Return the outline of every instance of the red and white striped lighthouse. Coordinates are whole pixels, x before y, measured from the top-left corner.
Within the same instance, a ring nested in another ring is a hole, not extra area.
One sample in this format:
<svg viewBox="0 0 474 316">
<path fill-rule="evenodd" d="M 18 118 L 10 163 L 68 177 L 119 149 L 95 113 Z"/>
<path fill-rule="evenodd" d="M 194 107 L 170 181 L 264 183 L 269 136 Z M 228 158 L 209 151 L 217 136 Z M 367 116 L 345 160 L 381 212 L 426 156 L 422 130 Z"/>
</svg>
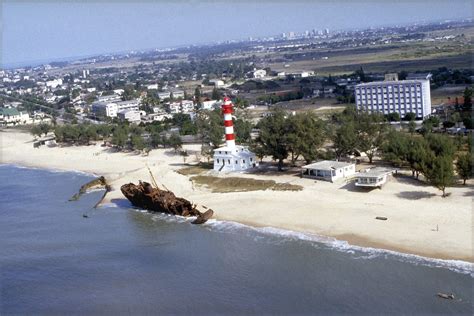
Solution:
<svg viewBox="0 0 474 316">
<path fill-rule="evenodd" d="M 224 97 L 224 102 L 222 106 L 222 110 L 224 117 L 225 134 L 226 142 L 226 146 L 229 148 L 235 148 L 235 137 L 234 133 L 232 117 L 233 105 L 229 98 L 228 97 Z"/>
</svg>

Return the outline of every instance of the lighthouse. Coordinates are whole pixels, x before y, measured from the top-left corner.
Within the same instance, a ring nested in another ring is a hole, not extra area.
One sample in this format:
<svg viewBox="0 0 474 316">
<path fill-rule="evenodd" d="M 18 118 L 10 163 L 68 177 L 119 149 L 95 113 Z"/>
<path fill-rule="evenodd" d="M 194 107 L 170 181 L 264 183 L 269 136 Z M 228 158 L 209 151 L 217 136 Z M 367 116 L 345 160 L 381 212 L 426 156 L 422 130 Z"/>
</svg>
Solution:
<svg viewBox="0 0 474 316">
<path fill-rule="evenodd" d="M 253 152 L 249 151 L 247 147 L 239 145 L 236 146 L 232 115 L 233 111 L 233 105 L 231 101 L 228 97 L 225 97 L 222 105 L 222 111 L 224 122 L 225 138 L 226 142 L 225 146 L 214 149 L 214 171 L 224 172 L 241 171 L 256 167 L 257 163 L 255 155 Z"/>
</svg>

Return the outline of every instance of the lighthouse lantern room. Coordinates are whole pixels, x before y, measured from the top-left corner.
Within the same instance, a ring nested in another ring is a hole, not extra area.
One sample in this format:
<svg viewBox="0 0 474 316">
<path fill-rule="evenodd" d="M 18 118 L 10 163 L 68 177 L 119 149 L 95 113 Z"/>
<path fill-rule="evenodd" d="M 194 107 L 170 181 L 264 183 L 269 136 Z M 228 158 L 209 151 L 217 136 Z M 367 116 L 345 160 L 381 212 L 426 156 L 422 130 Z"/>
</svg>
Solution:
<svg viewBox="0 0 474 316">
<path fill-rule="evenodd" d="M 255 155 L 253 152 L 249 151 L 247 147 L 235 144 L 235 138 L 232 119 L 233 105 L 229 98 L 225 96 L 222 108 L 224 119 L 226 145 L 218 148 L 214 150 L 214 170 L 222 172 L 241 171 L 251 168 L 256 167 L 257 163 Z"/>
</svg>

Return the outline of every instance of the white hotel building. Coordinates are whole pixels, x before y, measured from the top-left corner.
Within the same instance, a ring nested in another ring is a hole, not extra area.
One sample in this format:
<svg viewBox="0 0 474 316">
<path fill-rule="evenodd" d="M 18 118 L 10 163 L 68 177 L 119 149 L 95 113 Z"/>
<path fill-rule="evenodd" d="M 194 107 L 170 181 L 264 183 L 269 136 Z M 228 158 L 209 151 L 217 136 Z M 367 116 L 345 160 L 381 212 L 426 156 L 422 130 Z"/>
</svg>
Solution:
<svg viewBox="0 0 474 316">
<path fill-rule="evenodd" d="M 390 113 L 397 112 L 402 119 L 406 114 L 411 112 L 415 113 L 417 118 L 421 119 L 431 114 L 431 107 L 430 84 L 430 80 L 404 80 L 400 81 L 394 80 L 390 81 L 373 82 L 360 84 L 355 87 L 355 97 L 357 109 L 372 112 L 379 112 L 385 115 Z"/>
</svg>

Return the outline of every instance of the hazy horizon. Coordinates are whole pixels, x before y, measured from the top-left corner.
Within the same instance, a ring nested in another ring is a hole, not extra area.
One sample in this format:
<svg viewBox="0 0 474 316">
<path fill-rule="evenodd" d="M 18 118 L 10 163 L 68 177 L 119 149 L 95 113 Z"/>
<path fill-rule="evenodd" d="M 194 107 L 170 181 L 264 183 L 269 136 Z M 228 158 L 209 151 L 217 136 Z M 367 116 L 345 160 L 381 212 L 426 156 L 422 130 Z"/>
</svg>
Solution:
<svg viewBox="0 0 474 316">
<path fill-rule="evenodd" d="M 270 36 L 292 31 L 300 33 L 306 30 L 329 28 L 331 30 L 356 29 L 394 25 L 403 25 L 444 20 L 459 20 L 473 17 L 465 12 L 472 12 L 472 1 L 419 0 L 394 3 L 379 3 L 371 0 L 359 1 L 284 1 L 242 2 L 222 1 L 153 1 L 133 3 L 122 1 L 93 1 L 19 2 L 3 1 L 2 6 L 2 67 L 24 66 L 30 64 L 77 58 L 87 56 L 128 51 L 181 46 L 247 38 Z"/>
</svg>

